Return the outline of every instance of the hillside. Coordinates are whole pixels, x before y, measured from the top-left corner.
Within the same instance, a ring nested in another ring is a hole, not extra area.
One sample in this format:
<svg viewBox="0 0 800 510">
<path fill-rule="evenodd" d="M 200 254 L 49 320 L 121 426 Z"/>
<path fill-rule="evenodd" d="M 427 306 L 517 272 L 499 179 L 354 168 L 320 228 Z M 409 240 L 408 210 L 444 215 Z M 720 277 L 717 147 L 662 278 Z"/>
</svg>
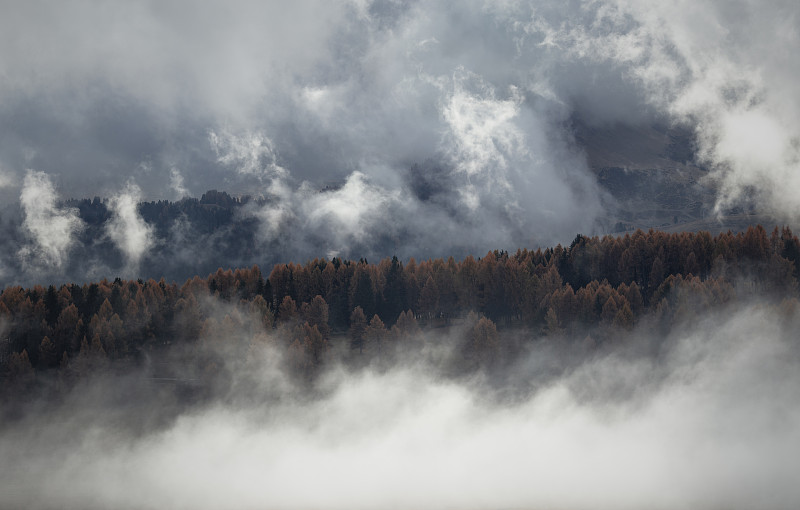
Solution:
<svg viewBox="0 0 800 510">
<path fill-rule="evenodd" d="M 769 224 L 775 222 L 774 218 L 761 213 L 753 204 L 716 213 L 714 209 L 717 194 L 714 181 L 709 178 L 709 170 L 697 160 L 692 130 L 678 126 L 673 127 L 656 124 L 636 127 L 620 124 L 593 127 L 579 121 L 574 121 L 574 134 L 577 144 L 584 150 L 589 166 L 602 189 L 608 192 L 613 199 L 607 206 L 607 222 L 612 226 L 608 233 L 654 228 L 668 232 L 696 232 L 704 230 L 714 233 L 729 230 L 739 232 L 756 223 Z"/>
</svg>

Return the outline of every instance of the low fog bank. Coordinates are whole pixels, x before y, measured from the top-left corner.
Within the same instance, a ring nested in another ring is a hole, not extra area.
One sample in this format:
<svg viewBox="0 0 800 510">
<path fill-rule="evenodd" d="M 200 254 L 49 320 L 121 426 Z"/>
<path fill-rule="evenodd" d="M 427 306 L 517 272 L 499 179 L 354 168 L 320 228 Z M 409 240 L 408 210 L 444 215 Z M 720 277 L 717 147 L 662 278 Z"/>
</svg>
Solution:
<svg viewBox="0 0 800 510">
<path fill-rule="evenodd" d="M 226 362 L 227 376 L 208 389 L 191 388 L 202 373 L 165 375 L 146 363 L 144 372 L 102 376 L 78 383 L 60 403 L 36 401 L 4 423 L 0 437 L 0 489 L 5 507 L 54 508 L 600 508 L 791 509 L 800 497 L 795 474 L 800 471 L 800 348 L 795 335 L 800 318 L 786 307 L 780 310 L 757 304 L 716 311 L 657 336 L 647 322 L 599 348 L 588 348 L 586 338 L 527 338 L 520 356 L 497 370 L 453 371 L 450 362 L 459 328 L 424 331 L 424 347 L 405 361 L 354 368 L 353 363 L 332 364 L 309 385 L 287 374 L 284 363 L 267 342 L 239 362 Z M 505 331 L 501 341 L 519 337 L 520 331 Z"/>
</svg>

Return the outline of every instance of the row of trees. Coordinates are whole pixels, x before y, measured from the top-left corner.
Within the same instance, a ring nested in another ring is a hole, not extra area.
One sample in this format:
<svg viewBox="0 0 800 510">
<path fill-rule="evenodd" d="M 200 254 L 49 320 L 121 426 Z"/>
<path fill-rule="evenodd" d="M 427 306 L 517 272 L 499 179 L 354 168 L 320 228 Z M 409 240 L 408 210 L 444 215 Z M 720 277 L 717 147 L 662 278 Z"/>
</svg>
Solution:
<svg viewBox="0 0 800 510">
<path fill-rule="evenodd" d="M 630 328 L 646 313 L 653 312 L 667 325 L 678 316 L 733 299 L 738 291 L 794 295 L 800 243 L 788 228 L 774 230 L 769 236 L 761 226 L 736 234 L 637 232 L 623 237 L 577 237 L 571 246 L 532 251 L 490 252 L 478 259 L 469 256 L 459 263 L 452 258 L 403 263 L 395 257 L 371 264 L 365 260 L 315 259 L 304 264 L 278 264 L 265 279 L 259 268 L 219 270 L 205 278 L 194 277 L 181 284 L 150 280 L 101 282 L 81 285 L 7 287 L 0 295 L 0 370 L 11 377 L 31 367 L 41 369 L 92 364 L 87 360 L 135 358 L 145 349 L 174 343 L 221 342 L 244 352 L 256 341 L 271 341 L 286 351 L 297 369 L 310 371 L 324 362 L 333 335 L 346 339 L 352 353 L 371 355 L 389 351 L 400 339 L 418 337 L 420 328 L 445 325 L 473 311 L 468 328 L 474 359 L 491 358 L 497 346 L 497 327 L 526 327 L 538 334 L 574 333 L 599 327 Z"/>
<path fill-rule="evenodd" d="M 712 237 L 706 232 L 673 234 L 639 231 L 623 237 L 577 237 L 570 247 L 559 246 L 543 250 L 519 250 L 514 254 L 496 250 L 477 260 L 470 256 L 458 263 L 452 258 L 417 262 L 412 258 L 405 266 L 395 258 L 383 260 L 376 265 L 316 259 L 305 264 L 281 264 L 275 266 L 268 279 L 265 295 L 278 299 L 287 294 L 297 301 L 305 301 L 318 294 L 324 297 L 332 309 L 331 320 L 335 328 L 346 328 L 349 310 L 360 305 L 368 316 L 375 313 L 391 321 L 403 310 L 413 309 L 420 318 L 452 317 L 467 310 L 475 310 L 497 322 L 510 323 L 522 321 L 529 325 L 541 322 L 547 310 L 540 307 L 557 291 L 577 295 L 583 289 L 582 301 L 588 301 L 586 294 L 613 295 L 620 308 L 625 298 L 635 314 L 650 304 L 669 276 L 694 277 L 717 284 L 745 280 L 760 291 L 784 293 L 795 289 L 800 245 L 789 228 L 775 229 L 769 236 L 760 225 L 739 234 L 725 233 Z M 583 316 L 588 321 L 598 318 L 605 301 L 599 304 L 597 317 Z M 234 291 L 228 281 L 226 296 Z"/>
</svg>

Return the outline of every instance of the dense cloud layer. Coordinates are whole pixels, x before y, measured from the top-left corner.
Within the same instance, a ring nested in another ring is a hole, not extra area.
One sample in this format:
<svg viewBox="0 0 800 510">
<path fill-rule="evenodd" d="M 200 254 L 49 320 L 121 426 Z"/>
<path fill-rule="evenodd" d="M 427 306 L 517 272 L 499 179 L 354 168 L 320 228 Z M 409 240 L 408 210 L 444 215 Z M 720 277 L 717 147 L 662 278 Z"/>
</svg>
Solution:
<svg viewBox="0 0 800 510">
<path fill-rule="evenodd" d="M 800 467 L 799 352 L 792 322 L 760 306 L 712 314 L 665 337 L 653 337 L 646 326 L 633 333 L 611 352 L 595 351 L 584 357 L 574 346 L 567 356 L 558 355 L 561 339 L 532 343 L 531 354 L 506 371 L 504 383 L 488 386 L 481 377 L 446 377 L 438 361 L 451 338 L 428 332 L 428 355 L 386 371 L 334 369 L 307 395 L 285 378 L 275 352 L 251 352 L 248 364 L 233 361 L 232 382 L 207 404 L 183 412 L 165 387 L 136 375 L 80 385 L 61 407 L 32 406 L 29 417 L 5 422 L 0 437 L 0 488 L 7 506 L 46 508 L 540 508 L 680 508 L 791 509 L 800 496 L 795 477 Z"/>
<path fill-rule="evenodd" d="M 162 2 L 99 6 L 92 2 L 29 2 L 14 6 L 0 22 L 0 188 L 30 188 L 22 176 L 29 169 L 46 174 L 64 199 L 71 196 L 117 196 L 130 183 L 141 188 L 143 197 L 176 199 L 214 188 L 271 198 L 268 206 L 251 213 L 262 222 L 264 250 L 281 246 L 295 258 L 336 254 L 347 256 L 436 256 L 569 241 L 577 233 L 605 232 L 608 200 L 599 189 L 572 134 L 574 120 L 596 126 L 680 123 L 694 131 L 699 159 L 715 172 L 721 209 L 741 199 L 758 199 L 759 207 L 794 221 L 800 212 L 797 189 L 800 106 L 794 92 L 798 68 L 797 6 L 791 1 L 763 4 L 755 1 L 651 2 L 608 1 L 596 2 L 440 2 L 387 0 L 327 2 Z M 60 261 L 67 244 L 58 244 L 47 258 Z"/>
</svg>

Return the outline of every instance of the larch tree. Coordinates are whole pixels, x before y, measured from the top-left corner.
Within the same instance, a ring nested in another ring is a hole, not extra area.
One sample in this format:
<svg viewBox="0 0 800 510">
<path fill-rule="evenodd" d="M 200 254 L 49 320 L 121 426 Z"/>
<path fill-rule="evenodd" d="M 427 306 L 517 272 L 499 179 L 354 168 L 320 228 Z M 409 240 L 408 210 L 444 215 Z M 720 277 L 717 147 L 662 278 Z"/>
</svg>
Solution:
<svg viewBox="0 0 800 510">
<path fill-rule="evenodd" d="M 429 275 L 420 293 L 418 308 L 423 317 L 429 320 L 433 318 L 438 309 L 439 297 L 439 290 L 437 285 L 432 276 Z"/>
<path fill-rule="evenodd" d="M 283 299 L 278 309 L 278 322 L 285 325 L 289 324 L 295 320 L 297 312 L 297 308 L 296 303 L 291 297 L 287 295 Z"/>
<path fill-rule="evenodd" d="M 55 345 L 47 335 L 42 340 L 39 347 L 39 366 L 46 368 L 50 368 L 56 366 L 58 361 L 58 353 Z"/>
<path fill-rule="evenodd" d="M 376 313 L 370 321 L 364 335 L 364 350 L 365 350 L 371 353 L 376 352 L 380 354 L 385 351 L 385 347 L 387 332 L 385 325 L 378 315 Z"/>
<path fill-rule="evenodd" d="M 485 317 L 481 317 L 470 330 L 465 354 L 468 361 L 474 366 L 483 367 L 487 367 L 493 364 L 497 359 L 499 351 L 499 335 L 494 322 Z"/>
<path fill-rule="evenodd" d="M 416 337 L 419 334 L 420 330 L 417 322 L 412 311 L 410 310 L 405 312 L 401 312 L 395 324 L 392 328 L 392 331 L 396 339 L 408 339 Z"/>
<path fill-rule="evenodd" d="M 350 315 L 350 328 L 349 330 L 350 346 L 353 350 L 357 349 L 359 353 L 363 353 L 365 345 L 365 336 L 367 328 L 367 322 L 366 317 L 361 307 L 357 306 Z"/>
<path fill-rule="evenodd" d="M 329 306 L 321 295 L 316 295 L 310 302 L 305 318 L 311 326 L 317 327 L 319 331 L 326 340 L 330 335 L 329 316 Z"/>
</svg>

